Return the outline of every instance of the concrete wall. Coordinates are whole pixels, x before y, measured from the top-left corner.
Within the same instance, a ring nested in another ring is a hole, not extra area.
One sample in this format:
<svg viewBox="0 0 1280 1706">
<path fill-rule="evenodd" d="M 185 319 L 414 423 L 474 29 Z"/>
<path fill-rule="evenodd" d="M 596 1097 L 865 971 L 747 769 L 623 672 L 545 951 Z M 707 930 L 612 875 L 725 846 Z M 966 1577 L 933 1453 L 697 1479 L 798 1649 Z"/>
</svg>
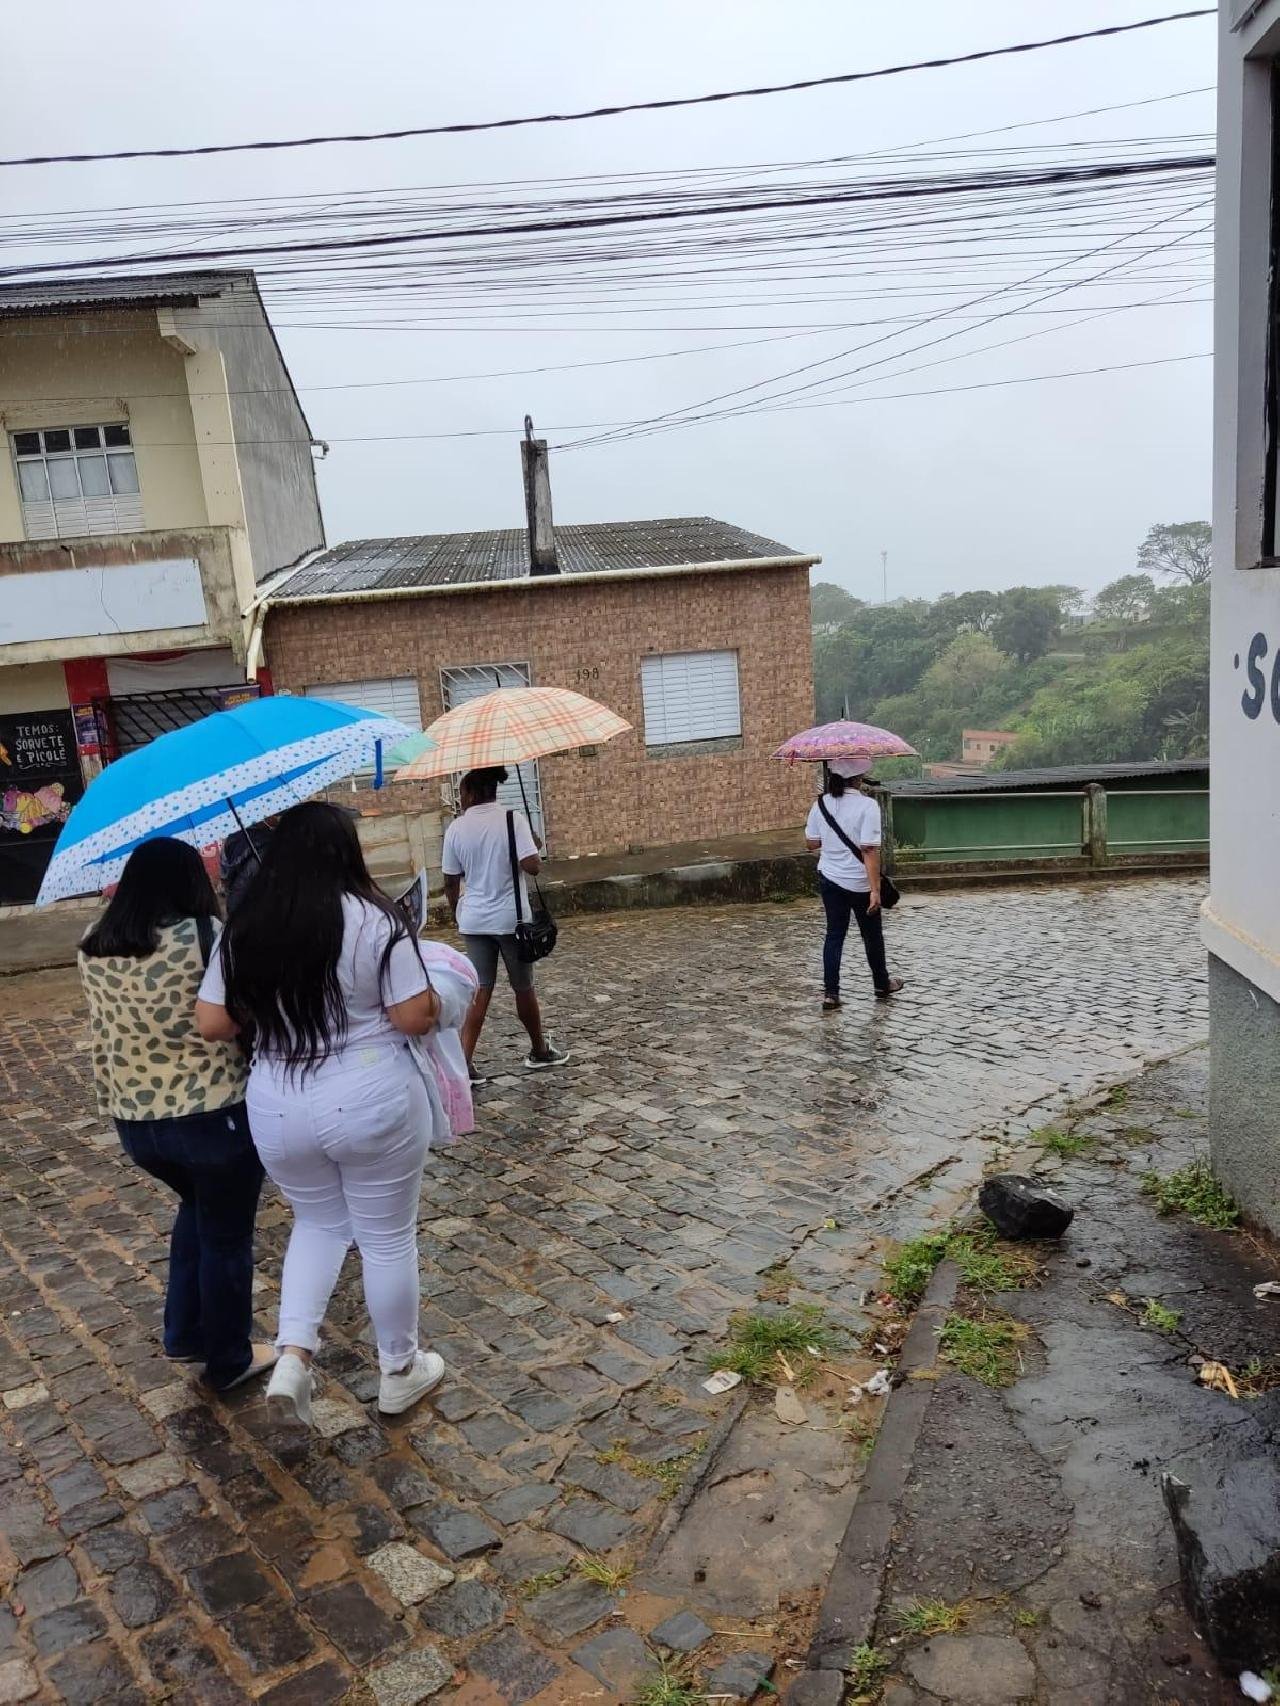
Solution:
<svg viewBox="0 0 1280 1706">
<path fill-rule="evenodd" d="M 7 435 L 25 429 L 128 421 L 133 439 L 145 528 L 159 530 L 207 525 L 209 520 L 182 355 L 160 340 L 154 308 L 58 318 L 32 318 L 0 324 L 0 422 L 5 440 L 0 458 L 0 541 L 21 541 L 25 536 L 17 479 Z"/>
<path fill-rule="evenodd" d="M 0 714 L 22 713 L 68 708 L 69 701 L 64 670 L 60 661 L 0 668 Z"/>
<path fill-rule="evenodd" d="M 0 646 L 0 667 L 82 657 L 110 657 L 136 652 L 230 646 L 239 662 L 244 658 L 244 635 L 233 567 L 233 534 L 230 530 L 205 528 L 95 536 L 91 539 L 31 541 L 0 545 L 0 599 L 6 578 L 156 562 L 196 560 L 206 617 L 202 623 L 175 627 L 125 631 L 109 629 L 87 638 L 50 638 Z"/>
<path fill-rule="evenodd" d="M 258 580 L 325 543 L 316 483 L 310 432 L 256 289 L 247 280 L 202 303 L 198 310 L 175 310 L 174 323 L 198 349 L 220 351 L 226 386 L 224 395 L 236 444 L 239 481 L 254 570 Z M 192 374 L 193 400 L 207 382 Z"/>
<path fill-rule="evenodd" d="M 272 605 L 265 646 L 277 690 L 394 676 L 417 677 L 424 724 L 441 712 L 440 668 L 497 663 L 529 663 L 534 684 L 574 687 L 607 704 L 633 724 L 633 730 L 588 756 L 570 752 L 540 762 L 548 846 L 556 858 L 800 825 L 810 802 L 813 775 L 803 766 L 788 768 L 767 756 L 783 739 L 813 722 L 813 701 L 807 570 L 793 567 L 557 585 L 553 579 L 468 593 L 321 605 Z M 743 735 L 734 748 L 651 755 L 644 746 L 640 664 L 645 654 L 721 648 L 738 651 Z M 438 808 L 439 785 L 388 789 L 388 802 L 416 810 Z"/>
<path fill-rule="evenodd" d="M 1280 1005 L 1217 955 L 1209 956 L 1210 1064 L 1210 1149 L 1213 1171 L 1244 1208 L 1248 1218 L 1280 1237 L 1280 1096 L 1276 1095 L 1280 1046 Z"/>
<path fill-rule="evenodd" d="M 1211 957 L 1212 1152 L 1215 1167 L 1250 1216 L 1280 1231 L 1275 1192 L 1280 1166 L 1280 1036 L 1275 1006 L 1280 997 L 1280 572 L 1263 554 L 1272 178 L 1271 61 L 1280 51 L 1280 0 L 1251 7 L 1236 1 L 1220 11 L 1218 171 L 1215 271 L 1214 467 L 1211 686 L 1211 890 L 1201 925 Z"/>
</svg>

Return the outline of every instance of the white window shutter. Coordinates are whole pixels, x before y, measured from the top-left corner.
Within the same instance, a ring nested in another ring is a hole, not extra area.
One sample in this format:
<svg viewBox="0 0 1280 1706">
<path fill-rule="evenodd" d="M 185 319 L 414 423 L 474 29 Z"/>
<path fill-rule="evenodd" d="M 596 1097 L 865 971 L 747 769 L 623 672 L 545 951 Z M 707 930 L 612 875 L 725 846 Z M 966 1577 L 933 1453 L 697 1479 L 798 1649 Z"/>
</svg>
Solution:
<svg viewBox="0 0 1280 1706">
<path fill-rule="evenodd" d="M 709 651 L 650 656 L 642 659 L 642 688 L 646 745 L 651 747 L 741 736 L 741 715 L 737 652 Z"/>
<path fill-rule="evenodd" d="M 418 681 L 411 677 L 328 684 L 305 688 L 305 696 L 337 700 L 367 710 L 393 717 L 415 729 L 422 728 Z"/>
</svg>

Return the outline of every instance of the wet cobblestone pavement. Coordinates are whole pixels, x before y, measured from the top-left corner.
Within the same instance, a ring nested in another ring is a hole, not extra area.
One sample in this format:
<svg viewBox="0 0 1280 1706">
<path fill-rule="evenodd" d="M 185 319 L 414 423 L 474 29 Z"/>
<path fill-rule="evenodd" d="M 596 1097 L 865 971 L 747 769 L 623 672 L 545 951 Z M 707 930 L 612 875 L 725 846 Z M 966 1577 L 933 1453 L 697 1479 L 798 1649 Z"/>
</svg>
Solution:
<svg viewBox="0 0 1280 1706">
<path fill-rule="evenodd" d="M 478 1132 L 430 1162 L 422 1207 L 425 1337 L 451 1365 L 438 1402 L 394 1423 L 379 1422 L 356 1263 L 350 1259 L 335 1302 L 315 1437 L 268 1429 L 259 1391 L 213 1401 L 158 1352 L 169 1198 L 127 1165 L 93 1108 L 73 973 L 0 980 L 3 1200 L 0 1213 L 0 1700 L 267 1702 L 485 1703 L 623 1699 L 647 1652 L 635 1635 L 695 1604 L 630 1591 L 617 1621 L 616 1582 L 573 1573 L 575 1557 L 638 1558 L 728 1404 L 701 1391 L 707 1351 L 775 1269 L 788 1268 L 792 1302 L 812 1301 L 855 1329 L 884 1244 L 952 1214 L 1001 1145 L 1044 1123 L 1065 1102 L 1204 1036 L 1204 957 L 1197 938 L 1198 881 L 1156 880 L 1103 887 L 951 893 L 905 902 L 890 924 L 890 956 L 910 987 L 893 1005 L 868 1000 L 851 959 L 845 1009 L 826 1019 L 817 1011 L 819 928 L 811 904 L 684 910 L 573 920 L 542 981 L 553 1032 L 574 1049 L 563 1073 L 516 1074 L 517 1036 L 499 1001 L 483 1044 L 490 1071 Z M 270 1330 L 287 1215 L 269 1198 L 260 1219 L 260 1315 Z M 699 1657 L 719 1666 L 746 1647 L 770 1662 L 769 1640 L 732 1638 L 712 1615 Z"/>
</svg>

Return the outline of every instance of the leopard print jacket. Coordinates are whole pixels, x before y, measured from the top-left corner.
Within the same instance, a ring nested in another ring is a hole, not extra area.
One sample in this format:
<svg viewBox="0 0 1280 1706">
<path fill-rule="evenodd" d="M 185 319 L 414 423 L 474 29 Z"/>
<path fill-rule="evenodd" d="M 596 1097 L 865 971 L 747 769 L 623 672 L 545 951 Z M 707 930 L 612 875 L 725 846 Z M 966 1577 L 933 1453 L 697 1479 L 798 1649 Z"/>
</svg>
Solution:
<svg viewBox="0 0 1280 1706">
<path fill-rule="evenodd" d="M 92 1059 L 100 1112 L 120 1120 L 153 1120 L 213 1111 L 244 1100 L 248 1069 L 240 1043 L 204 1042 L 195 1025 L 195 1005 L 204 970 L 195 920 L 183 920 L 159 930 L 157 951 L 146 957 L 78 957 L 79 969 L 89 1008 Z"/>
</svg>

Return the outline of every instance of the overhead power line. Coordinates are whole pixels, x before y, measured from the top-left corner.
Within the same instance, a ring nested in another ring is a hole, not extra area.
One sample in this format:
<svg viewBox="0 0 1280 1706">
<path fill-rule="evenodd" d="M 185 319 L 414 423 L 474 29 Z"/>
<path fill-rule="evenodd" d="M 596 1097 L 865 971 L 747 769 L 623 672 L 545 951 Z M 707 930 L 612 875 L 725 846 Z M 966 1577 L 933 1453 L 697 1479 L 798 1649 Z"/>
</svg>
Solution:
<svg viewBox="0 0 1280 1706">
<path fill-rule="evenodd" d="M 597 119 L 644 111 L 658 111 L 842 85 L 1015 55 L 1092 39 L 1112 37 L 1169 23 L 1212 15 L 1216 7 L 1206 7 L 1131 22 L 939 58 L 770 85 L 598 107 L 577 111 L 371 132 L 339 134 L 167 148 L 133 149 L 0 159 L 0 167 L 89 163 L 103 161 L 188 157 L 310 147 L 343 143 L 362 143 L 479 132 Z"/>
</svg>

